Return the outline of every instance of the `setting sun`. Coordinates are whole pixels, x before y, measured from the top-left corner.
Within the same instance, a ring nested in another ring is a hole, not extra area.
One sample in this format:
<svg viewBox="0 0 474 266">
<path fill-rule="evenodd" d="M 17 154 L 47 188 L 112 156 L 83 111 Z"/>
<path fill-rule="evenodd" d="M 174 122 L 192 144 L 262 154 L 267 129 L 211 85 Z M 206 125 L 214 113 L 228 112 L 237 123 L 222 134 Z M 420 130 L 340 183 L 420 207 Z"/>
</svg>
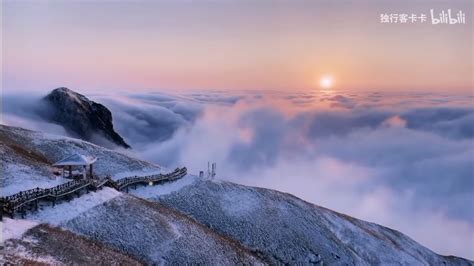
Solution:
<svg viewBox="0 0 474 266">
<path fill-rule="evenodd" d="M 332 77 L 330 76 L 325 76 L 320 79 L 320 86 L 323 88 L 328 89 L 332 87 L 334 83 L 334 81 Z"/>
</svg>

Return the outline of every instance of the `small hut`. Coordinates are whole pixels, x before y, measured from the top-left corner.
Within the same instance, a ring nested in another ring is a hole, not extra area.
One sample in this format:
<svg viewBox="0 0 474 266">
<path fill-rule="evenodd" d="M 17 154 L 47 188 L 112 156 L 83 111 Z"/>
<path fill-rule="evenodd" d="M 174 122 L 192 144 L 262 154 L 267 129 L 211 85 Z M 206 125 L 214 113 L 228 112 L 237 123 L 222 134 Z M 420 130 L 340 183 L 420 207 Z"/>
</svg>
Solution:
<svg viewBox="0 0 474 266">
<path fill-rule="evenodd" d="M 98 158 L 91 156 L 87 156 L 79 154 L 73 154 L 53 164 L 53 166 L 57 166 L 62 167 L 62 176 L 65 177 L 66 169 L 69 173 L 68 174 L 69 178 L 73 178 L 79 176 L 73 174 L 73 168 L 82 168 L 82 178 L 86 179 L 87 177 L 92 178 L 93 176 L 93 163 L 95 163 Z M 89 166 L 89 171 L 87 171 L 87 166 Z M 89 174 L 86 173 L 89 172 Z"/>
</svg>

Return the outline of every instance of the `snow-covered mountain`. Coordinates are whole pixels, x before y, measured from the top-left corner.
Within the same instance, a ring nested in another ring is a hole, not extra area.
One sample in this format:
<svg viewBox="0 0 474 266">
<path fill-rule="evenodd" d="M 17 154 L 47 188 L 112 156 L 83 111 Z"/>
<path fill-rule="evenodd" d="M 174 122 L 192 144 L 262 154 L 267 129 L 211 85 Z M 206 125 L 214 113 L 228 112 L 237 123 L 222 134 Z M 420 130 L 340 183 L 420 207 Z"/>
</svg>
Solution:
<svg viewBox="0 0 474 266">
<path fill-rule="evenodd" d="M 90 264 L 187 264 L 192 263 L 222 265 L 245 264 L 275 264 L 378 265 L 382 264 L 427 265 L 471 265 L 470 261 L 461 258 L 438 255 L 399 232 L 379 225 L 359 220 L 304 201 L 289 194 L 267 189 L 250 187 L 221 181 L 203 180 L 191 174 L 175 182 L 155 186 L 139 187 L 128 194 L 107 188 L 52 206 L 45 204 L 39 206 L 39 211 L 28 213 L 24 219 L 4 219 L 2 225 L 4 245 L 2 263 Z M 51 163 L 70 153 L 87 153 L 100 157 L 95 166 L 99 174 L 109 174 L 117 177 L 132 173 L 144 173 L 160 171 L 160 167 L 80 140 L 56 136 L 0 125 L 0 150 L 3 170 L 2 190 L 14 192 L 35 184 L 52 185 L 56 181 Z"/>
<path fill-rule="evenodd" d="M 422 264 L 426 265 L 463 264 L 463 260 L 451 257 L 440 256 L 399 232 L 376 224 L 363 221 L 304 201 L 290 194 L 262 188 L 249 187 L 227 182 L 200 181 L 186 187 L 172 194 L 156 196 L 146 193 L 142 195 L 187 214 L 216 231 L 237 240 L 252 250 L 256 251 L 272 264 L 293 264 L 323 262 L 327 264 L 355 265 L 392 265 L 396 264 L 413 265 Z M 136 195 L 141 195 L 139 190 Z"/>
<path fill-rule="evenodd" d="M 104 144 L 108 141 L 125 148 L 131 148 L 118 133 L 114 129 L 112 121 L 112 112 L 103 105 L 90 100 L 85 96 L 66 88 L 62 87 L 54 90 L 47 95 L 44 99 L 50 106 L 52 110 L 51 114 L 45 113 L 46 118 L 61 125 L 72 135 L 88 141 Z"/>
<path fill-rule="evenodd" d="M 120 153 L 93 144 L 82 140 L 37 132 L 15 127 L 0 125 L 0 151 L 2 167 L 1 185 L 2 189 L 0 193 L 3 196 L 13 194 L 20 191 L 38 187 L 45 188 L 54 186 L 60 183 L 68 181 L 55 176 L 54 173 L 59 173 L 60 169 L 53 167 L 52 164 L 70 155 L 75 153 L 92 155 L 98 158 L 98 162 L 94 166 L 94 172 L 96 175 L 103 176 L 109 175 L 113 177 L 121 177 L 145 172 L 150 173 L 159 172 L 160 168 L 158 165 L 136 159 Z"/>
</svg>

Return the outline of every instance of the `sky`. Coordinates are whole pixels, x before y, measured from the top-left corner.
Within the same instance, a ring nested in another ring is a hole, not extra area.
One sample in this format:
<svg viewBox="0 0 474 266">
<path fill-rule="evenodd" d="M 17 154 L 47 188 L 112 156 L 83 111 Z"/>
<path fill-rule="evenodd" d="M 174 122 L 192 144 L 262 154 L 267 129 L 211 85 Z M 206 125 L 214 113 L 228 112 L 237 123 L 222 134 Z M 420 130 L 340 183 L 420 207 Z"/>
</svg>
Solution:
<svg viewBox="0 0 474 266">
<path fill-rule="evenodd" d="M 279 0 L 207 1 L 13 1 L 2 1 L 2 69 L 4 90 L 48 90 L 61 86 L 90 91 L 117 91 L 184 90 L 198 89 L 211 90 L 310 90 L 320 87 L 319 80 L 326 75 L 333 78 L 335 88 L 351 91 L 410 91 L 465 92 L 472 91 L 473 52 L 472 1 L 389 1 L 285 1 Z M 429 23 L 380 24 L 380 13 L 429 14 L 431 8 L 438 12 L 449 9 L 466 13 L 466 24 L 450 25 L 433 25 Z"/>
</svg>

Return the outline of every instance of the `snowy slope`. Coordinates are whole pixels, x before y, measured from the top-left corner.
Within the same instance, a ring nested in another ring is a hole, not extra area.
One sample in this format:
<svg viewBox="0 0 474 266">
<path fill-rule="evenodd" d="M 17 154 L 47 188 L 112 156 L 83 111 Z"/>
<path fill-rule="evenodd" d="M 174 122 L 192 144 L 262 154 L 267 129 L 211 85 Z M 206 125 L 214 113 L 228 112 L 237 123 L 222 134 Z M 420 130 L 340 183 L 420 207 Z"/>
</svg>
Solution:
<svg viewBox="0 0 474 266">
<path fill-rule="evenodd" d="M 470 265 L 468 261 L 438 255 L 399 232 L 376 224 L 366 222 L 308 203 L 289 194 L 266 189 L 249 187 L 226 182 L 199 181 L 176 192 L 166 195 L 149 196 L 157 201 L 191 216 L 211 228 L 240 242 L 245 246 L 264 255 L 266 259 L 275 263 L 287 263 L 291 264 L 312 263 L 322 261 L 326 264 L 364 264 L 369 265 L 380 264 L 435 265 L 451 264 Z"/>
<path fill-rule="evenodd" d="M 1 225 L 5 244 L 6 261 L 10 263 L 36 262 L 51 264 L 82 261 L 93 262 L 99 259 L 94 256 L 88 257 L 85 250 L 78 250 L 77 244 L 96 254 L 101 254 L 106 246 L 105 254 L 117 252 L 123 255 L 117 259 L 117 263 L 130 259 L 150 264 L 178 263 L 183 264 L 195 263 L 208 264 L 212 263 L 225 264 L 262 264 L 261 259 L 236 241 L 222 236 L 182 214 L 160 204 L 146 201 L 110 188 L 104 188 L 101 190 L 83 195 L 68 202 L 62 202 L 53 207 L 47 204 L 40 206 L 40 211 L 27 214 L 26 220 L 5 218 Z M 170 193 L 194 182 L 196 178 L 189 176 L 185 179 L 155 187 L 161 195 Z M 60 227 L 69 231 L 59 230 L 44 225 L 44 223 Z M 71 239 L 72 242 L 57 243 L 66 238 Z M 57 239 L 51 237 L 45 238 L 45 230 Z"/>
<path fill-rule="evenodd" d="M 94 173 L 101 176 L 109 175 L 114 177 L 119 175 L 130 174 L 137 175 L 141 173 L 153 173 L 160 172 L 160 167 L 154 164 L 139 160 L 117 152 L 83 141 L 76 139 L 37 132 L 14 127 L 0 125 L 0 151 L 2 167 L 3 171 L 1 187 L 1 195 L 9 195 L 24 190 L 37 187 L 51 187 L 69 180 L 55 177 L 54 172 L 59 172 L 59 169 L 51 166 L 51 164 L 72 154 L 77 153 L 85 155 L 92 155 L 98 157 L 97 161 L 94 165 Z"/>
<path fill-rule="evenodd" d="M 181 214 L 159 204 L 150 202 L 125 194 L 90 210 L 62 224 L 66 228 L 109 246 L 140 259 L 150 264 L 162 264 L 166 263 L 181 264 L 197 263 L 206 265 L 211 263 L 222 265 L 247 264 L 259 264 L 259 259 L 237 242 L 220 236 L 208 228 Z"/>
<path fill-rule="evenodd" d="M 13 239 L 5 242 L 5 246 L 2 252 L 2 257 L 0 260 L 0 265 L 100 265 L 142 265 L 142 262 L 118 251 L 112 249 L 104 245 L 68 231 L 46 225 L 39 225 L 26 232 L 24 236 L 20 239 Z"/>
<path fill-rule="evenodd" d="M 112 188 L 106 187 L 96 192 L 91 192 L 69 201 L 64 201 L 54 206 L 50 204 L 43 204 L 39 206 L 40 210 L 41 211 L 28 213 L 25 218 L 25 219 L 38 222 L 39 223 L 48 223 L 54 225 L 58 225 L 76 217 L 81 214 L 118 196 L 122 195 L 122 193 Z"/>
<path fill-rule="evenodd" d="M 4 250 L 7 262 L 14 263 L 27 261 L 54 264 L 58 261 L 65 263 L 75 263 L 83 261 L 88 265 L 109 264 L 113 261 L 120 264 L 129 265 L 128 260 L 150 264 L 213 264 L 224 265 L 247 264 L 257 265 L 262 263 L 258 256 L 243 247 L 240 243 L 219 235 L 208 228 L 181 214 L 160 204 L 145 201 L 129 195 L 124 194 L 110 200 L 105 203 L 76 214 L 61 221 L 57 217 L 52 219 L 46 216 L 29 216 L 28 219 L 35 218 L 45 222 L 55 223 L 63 228 L 69 230 L 59 230 L 42 224 L 29 230 L 19 239 L 10 239 L 6 241 Z M 77 198 L 75 205 L 82 205 L 83 199 Z M 109 257 L 115 257 L 112 261 Z"/>
<path fill-rule="evenodd" d="M 142 187 L 125 194 L 108 187 L 56 205 L 41 204 L 39 212 L 28 213 L 25 220 L 5 220 L 2 224 L 2 235 L 10 238 L 4 242 L 3 259 L 7 263 L 85 264 L 89 265 L 106 264 L 208 264 L 223 265 L 246 264 L 272 264 L 381 265 L 470 265 L 469 261 L 460 258 L 439 256 L 401 233 L 379 225 L 362 221 L 306 202 L 291 195 L 267 189 L 250 187 L 224 182 L 215 182 L 202 180 L 195 176 L 189 175 L 182 179 L 162 185 Z M 74 152 L 97 156 L 96 170 L 99 175 L 112 175 L 116 178 L 134 173 L 160 172 L 160 167 L 83 141 L 0 125 L 0 149 L 3 173 L 2 193 L 39 186 L 46 186 L 63 181 L 54 179 L 51 163 Z"/>
</svg>

